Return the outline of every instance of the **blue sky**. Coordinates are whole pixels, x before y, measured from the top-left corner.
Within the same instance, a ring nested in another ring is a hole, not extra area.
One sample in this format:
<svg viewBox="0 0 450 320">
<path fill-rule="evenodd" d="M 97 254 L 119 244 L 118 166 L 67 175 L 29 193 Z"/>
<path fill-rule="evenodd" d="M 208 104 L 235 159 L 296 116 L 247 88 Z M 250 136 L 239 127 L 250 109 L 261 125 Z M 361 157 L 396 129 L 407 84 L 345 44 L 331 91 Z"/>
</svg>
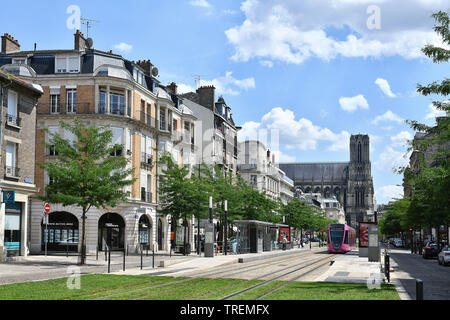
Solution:
<svg viewBox="0 0 450 320">
<path fill-rule="evenodd" d="M 348 138 L 350 134 L 366 133 L 371 136 L 372 173 L 378 203 L 385 203 L 401 193 L 402 177 L 392 172 L 392 166 L 405 164 L 406 141 L 415 134 L 404 122 L 404 118 L 432 122 L 430 105 L 434 97 L 423 97 L 415 93 L 417 83 L 425 84 L 448 76 L 448 65 L 435 65 L 420 53 L 420 49 L 426 43 L 438 44 L 440 40 L 432 30 L 434 22 L 430 16 L 433 11 L 450 8 L 450 0 L 412 0 L 408 1 L 388 0 L 249 0 L 243 1 L 193 0 L 135 1 L 21 1 L 21 18 L 8 14 L 3 16 L 0 22 L 0 33 L 9 33 L 18 40 L 23 50 L 31 50 L 36 41 L 38 49 L 64 49 L 73 47 L 73 30 L 68 29 L 66 22 L 70 15 L 66 11 L 70 5 L 78 6 L 83 17 L 100 21 L 90 31 L 96 49 L 112 50 L 131 60 L 148 59 L 159 68 L 161 81 L 164 85 L 174 80 L 182 91 L 195 89 L 195 75 L 201 75 L 201 84 L 213 84 L 231 107 L 235 122 L 242 127 L 241 138 L 254 136 L 260 129 L 279 133 L 280 140 L 278 156 L 283 161 L 349 161 Z M 3 12 L 15 12 L 18 4 L 8 2 L 3 4 Z M 81 31 L 87 33 L 83 25 Z"/>
</svg>

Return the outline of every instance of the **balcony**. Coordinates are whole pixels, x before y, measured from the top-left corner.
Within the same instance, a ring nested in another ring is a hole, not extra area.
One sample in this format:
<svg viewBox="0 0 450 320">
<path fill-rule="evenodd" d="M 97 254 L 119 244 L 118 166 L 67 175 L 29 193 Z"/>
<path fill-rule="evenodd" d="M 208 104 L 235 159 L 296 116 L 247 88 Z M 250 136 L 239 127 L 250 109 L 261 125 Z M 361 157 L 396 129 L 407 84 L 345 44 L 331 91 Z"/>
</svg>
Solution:
<svg viewBox="0 0 450 320">
<path fill-rule="evenodd" d="M 156 128 L 158 128 L 158 121 L 153 117 L 152 117 L 148 114 L 142 111 L 138 111 L 139 115 L 139 121 L 149 126 Z"/>
<path fill-rule="evenodd" d="M 237 170 L 240 172 L 251 171 L 256 171 L 257 169 L 257 164 L 238 164 L 237 166 Z"/>
<path fill-rule="evenodd" d="M 20 176 L 20 169 L 15 167 L 7 166 L 5 168 L 5 176 L 9 178 L 14 178 L 18 179 Z"/>
<path fill-rule="evenodd" d="M 141 155 L 141 165 L 145 166 L 146 167 L 152 167 L 153 165 L 153 155 L 142 152 Z"/>
<path fill-rule="evenodd" d="M 143 202 L 152 203 L 152 192 L 146 192 L 145 189 L 141 191 L 141 201 Z"/>
<path fill-rule="evenodd" d="M 95 114 L 94 108 L 91 108 L 91 104 L 89 103 L 78 103 L 67 105 L 61 105 L 61 108 L 56 108 L 56 110 L 60 110 L 58 112 L 52 111 L 50 103 L 38 103 L 37 107 L 37 111 L 38 115 L 44 115 L 79 114 Z"/>
<path fill-rule="evenodd" d="M 6 119 L 6 123 L 7 125 L 16 127 L 20 128 L 21 126 L 21 118 L 18 117 L 13 115 L 7 114 Z"/>
</svg>

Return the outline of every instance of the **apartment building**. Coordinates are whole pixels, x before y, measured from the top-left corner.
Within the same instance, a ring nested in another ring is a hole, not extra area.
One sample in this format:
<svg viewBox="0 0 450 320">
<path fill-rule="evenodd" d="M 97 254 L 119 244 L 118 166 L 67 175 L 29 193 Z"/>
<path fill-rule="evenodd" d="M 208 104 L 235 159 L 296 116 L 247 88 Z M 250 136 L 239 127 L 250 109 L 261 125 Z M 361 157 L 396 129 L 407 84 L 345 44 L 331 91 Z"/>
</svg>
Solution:
<svg viewBox="0 0 450 320">
<path fill-rule="evenodd" d="M 45 142 L 50 140 L 44 129 L 48 129 L 50 133 L 58 132 L 62 136 L 74 143 L 75 138 L 59 126 L 60 121 L 70 122 L 79 119 L 88 125 L 93 124 L 100 126 L 109 125 L 113 133 L 113 143 L 123 145 L 123 149 L 117 152 L 130 158 L 130 164 L 135 170 L 136 182 L 127 190 L 132 193 L 128 201 L 108 210 L 93 208 L 88 212 L 86 224 L 87 236 L 87 250 L 94 253 L 96 249 L 104 250 L 106 246 L 115 250 L 126 249 L 131 252 L 136 252 L 142 244 L 158 250 L 170 250 L 170 217 L 160 216 L 157 211 L 158 200 L 157 182 L 161 169 L 157 168 L 157 152 L 168 151 L 179 165 L 183 165 L 183 159 L 191 158 L 195 149 L 193 135 L 195 117 L 189 109 L 182 105 L 173 85 L 164 86 L 157 79 L 157 70 L 149 60 L 131 61 L 111 51 L 101 51 L 93 48 L 92 39 L 86 39 L 78 29 L 74 36 L 74 49 L 21 51 L 19 42 L 6 33 L 2 38 L 2 51 L 0 57 L 0 68 L 28 81 L 42 86 L 43 92 L 37 106 L 36 145 L 36 161 L 43 163 L 57 159 L 54 148 L 45 148 Z M 49 251 L 62 251 L 61 241 L 79 243 L 82 208 L 53 205 L 47 233 L 43 223 L 43 203 L 35 197 L 31 201 L 31 217 L 30 250 L 34 253 L 42 252 L 46 241 Z M 51 179 L 43 169 L 36 167 L 35 182 L 39 194 L 44 194 L 45 187 Z M 73 250 L 79 250 L 79 246 L 72 246 Z"/>
<path fill-rule="evenodd" d="M 30 206 L 29 198 L 35 195 L 37 191 L 35 180 L 35 159 L 29 155 L 35 153 L 35 146 L 36 106 L 39 98 L 43 93 L 42 89 L 38 86 L 22 80 L 0 69 L 0 186 L 2 193 L 2 200 L 0 214 L 0 262 L 12 256 L 28 256 L 28 233 Z"/>
<path fill-rule="evenodd" d="M 197 92 L 191 92 L 181 95 L 183 104 L 192 111 L 197 120 L 194 130 L 195 139 L 198 143 L 196 164 L 218 165 L 223 167 L 225 171 L 230 172 L 234 175 L 236 174 L 238 152 L 237 133 L 240 127 L 236 126 L 233 119 L 231 109 L 227 104 L 221 95 L 216 102 L 215 95 L 215 86 L 202 86 L 195 91 Z"/>
<path fill-rule="evenodd" d="M 267 196 L 274 200 L 281 199 L 285 204 L 292 200 L 294 196 L 293 190 L 294 186 L 293 181 L 284 174 L 283 170 L 279 169 L 275 161 L 275 155 L 271 153 L 262 142 L 254 140 L 248 140 L 239 144 L 238 165 L 238 172 L 242 178 L 256 189 L 262 192 L 266 192 Z"/>
</svg>

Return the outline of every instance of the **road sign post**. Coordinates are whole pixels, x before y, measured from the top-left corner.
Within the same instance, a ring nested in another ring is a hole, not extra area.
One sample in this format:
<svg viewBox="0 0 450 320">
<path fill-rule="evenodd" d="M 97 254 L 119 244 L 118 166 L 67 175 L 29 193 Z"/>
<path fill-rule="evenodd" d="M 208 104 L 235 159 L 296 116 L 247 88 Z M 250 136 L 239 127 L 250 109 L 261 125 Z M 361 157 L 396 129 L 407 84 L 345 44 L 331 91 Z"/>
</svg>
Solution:
<svg viewBox="0 0 450 320">
<path fill-rule="evenodd" d="M 48 224 L 50 209 L 50 205 L 47 203 L 45 203 L 44 208 L 44 218 L 46 227 L 45 232 L 46 236 L 45 243 L 45 255 L 47 258 L 47 247 L 49 235 L 48 234 Z"/>
</svg>

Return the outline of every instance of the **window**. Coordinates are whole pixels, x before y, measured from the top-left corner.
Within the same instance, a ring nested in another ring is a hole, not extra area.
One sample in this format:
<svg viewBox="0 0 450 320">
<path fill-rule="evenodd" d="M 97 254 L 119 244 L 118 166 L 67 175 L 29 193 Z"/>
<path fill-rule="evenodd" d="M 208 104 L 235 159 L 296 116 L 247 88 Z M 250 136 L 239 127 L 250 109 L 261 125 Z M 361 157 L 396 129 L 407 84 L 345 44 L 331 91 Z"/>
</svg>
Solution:
<svg viewBox="0 0 450 320">
<path fill-rule="evenodd" d="M 60 112 L 60 95 L 59 93 L 57 94 L 51 94 L 50 97 L 50 113 L 55 114 L 59 114 Z"/>
<path fill-rule="evenodd" d="M 26 58 L 13 58 L 12 60 L 12 64 L 26 64 Z"/>
<path fill-rule="evenodd" d="M 77 99 L 77 93 L 76 89 L 67 89 L 67 113 L 76 113 Z"/>
<path fill-rule="evenodd" d="M 104 91 L 100 91 L 99 104 L 99 113 L 101 114 L 105 114 L 106 112 L 106 92 Z"/>
<path fill-rule="evenodd" d="M 6 159 L 5 163 L 6 169 L 6 175 L 12 177 L 18 177 L 18 170 L 16 167 L 16 160 L 17 144 L 8 142 L 6 145 Z"/>
<path fill-rule="evenodd" d="M 68 141 L 72 147 L 75 147 L 75 143 L 77 140 L 75 134 L 70 131 L 66 129 L 64 129 L 64 139 Z"/>
<path fill-rule="evenodd" d="M 256 185 L 257 183 L 257 176 L 255 175 L 251 175 L 250 183 L 253 185 Z"/>
<path fill-rule="evenodd" d="M 53 136 L 58 133 L 59 129 L 59 127 L 55 126 L 51 126 L 49 127 L 48 128 L 48 133 L 47 142 L 50 143 L 52 139 Z M 57 156 L 58 154 L 56 150 L 54 145 L 51 145 L 48 149 L 48 155 L 51 156 Z"/>
<path fill-rule="evenodd" d="M 125 104 L 124 95 L 120 93 L 110 93 L 110 113 L 120 115 L 124 115 Z"/>
<path fill-rule="evenodd" d="M 7 116 L 7 123 L 12 125 L 19 126 L 20 124 L 18 114 L 18 94 L 12 90 L 8 90 L 8 95 Z"/>
<path fill-rule="evenodd" d="M 55 62 L 55 73 L 78 73 L 80 69 L 80 60 L 78 56 L 73 56 L 69 57 L 56 57 Z"/>
<path fill-rule="evenodd" d="M 121 156 L 122 154 L 123 145 L 124 141 L 123 136 L 123 128 L 119 128 L 113 127 L 111 129 L 113 133 L 112 146 L 117 145 L 121 145 L 122 147 L 114 152 L 115 153 L 111 153 L 111 156 Z"/>
</svg>

